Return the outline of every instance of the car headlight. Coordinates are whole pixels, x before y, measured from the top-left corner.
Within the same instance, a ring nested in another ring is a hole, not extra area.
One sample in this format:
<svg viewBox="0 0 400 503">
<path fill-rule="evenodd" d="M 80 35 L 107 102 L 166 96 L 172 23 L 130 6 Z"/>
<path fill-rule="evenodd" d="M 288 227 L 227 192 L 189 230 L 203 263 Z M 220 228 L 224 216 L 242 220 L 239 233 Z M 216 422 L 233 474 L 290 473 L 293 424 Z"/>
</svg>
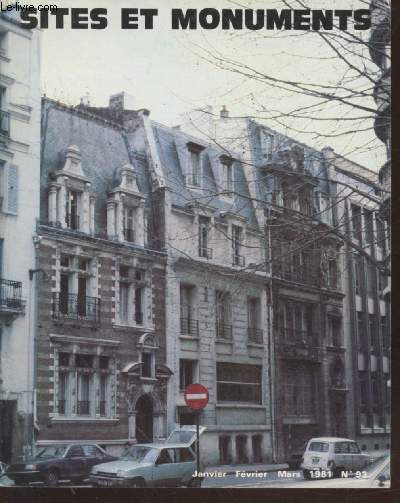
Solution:
<svg viewBox="0 0 400 503">
<path fill-rule="evenodd" d="M 25 469 L 28 470 L 36 470 L 37 466 L 34 464 L 27 464 L 26 466 L 25 464 Z"/>
</svg>

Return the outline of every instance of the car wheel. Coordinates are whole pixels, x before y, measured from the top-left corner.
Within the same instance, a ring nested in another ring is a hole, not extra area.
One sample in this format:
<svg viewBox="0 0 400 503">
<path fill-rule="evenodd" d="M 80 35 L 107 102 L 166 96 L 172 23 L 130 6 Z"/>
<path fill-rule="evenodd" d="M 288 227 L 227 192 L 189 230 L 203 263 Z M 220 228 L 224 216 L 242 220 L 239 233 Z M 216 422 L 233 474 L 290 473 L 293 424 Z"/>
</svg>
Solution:
<svg viewBox="0 0 400 503">
<path fill-rule="evenodd" d="M 142 479 L 135 479 L 131 482 L 130 487 L 137 488 L 142 488 L 146 486 L 145 481 Z"/>
<path fill-rule="evenodd" d="M 305 480 L 309 480 L 311 479 L 311 475 L 309 470 L 303 470 L 303 476 Z"/>
<path fill-rule="evenodd" d="M 58 485 L 59 475 L 57 471 L 58 470 L 50 470 L 46 473 L 45 478 L 45 484 L 51 487 L 55 487 Z"/>
<path fill-rule="evenodd" d="M 188 482 L 187 487 L 190 488 L 197 488 L 201 487 L 202 479 L 198 477 L 194 478 L 194 477 Z"/>
</svg>

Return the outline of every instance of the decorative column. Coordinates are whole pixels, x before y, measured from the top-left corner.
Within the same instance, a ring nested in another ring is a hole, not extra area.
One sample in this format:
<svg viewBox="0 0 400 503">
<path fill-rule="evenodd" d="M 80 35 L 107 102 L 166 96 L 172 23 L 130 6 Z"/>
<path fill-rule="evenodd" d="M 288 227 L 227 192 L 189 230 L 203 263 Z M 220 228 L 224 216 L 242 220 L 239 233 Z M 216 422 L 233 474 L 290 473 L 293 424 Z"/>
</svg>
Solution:
<svg viewBox="0 0 400 503">
<path fill-rule="evenodd" d="M 89 231 L 91 235 L 95 235 L 95 196 L 91 195 L 90 194 L 89 201 Z"/>
<path fill-rule="evenodd" d="M 107 201 L 107 237 L 110 239 L 114 239 L 116 235 L 116 205 L 114 201 Z"/>
<path fill-rule="evenodd" d="M 57 221 L 57 192 L 58 188 L 55 184 L 51 184 L 49 188 L 48 207 L 48 216 L 49 222 L 54 225 Z"/>
<path fill-rule="evenodd" d="M 136 412 L 129 412 L 128 415 L 128 439 L 131 440 L 136 441 Z"/>
<path fill-rule="evenodd" d="M 124 241 L 123 228 L 123 200 L 122 195 L 119 195 L 116 210 L 116 234 L 119 241 Z"/>
</svg>

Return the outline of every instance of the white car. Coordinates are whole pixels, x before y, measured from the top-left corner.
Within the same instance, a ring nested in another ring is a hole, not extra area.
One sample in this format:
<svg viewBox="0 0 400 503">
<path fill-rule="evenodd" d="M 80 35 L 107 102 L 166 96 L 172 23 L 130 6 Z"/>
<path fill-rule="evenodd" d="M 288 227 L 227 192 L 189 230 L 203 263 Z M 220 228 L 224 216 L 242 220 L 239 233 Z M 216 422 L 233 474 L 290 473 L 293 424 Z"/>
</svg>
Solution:
<svg viewBox="0 0 400 503">
<path fill-rule="evenodd" d="M 370 456 L 361 453 L 359 446 L 355 441 L 346 438 L 328 437 L 313 438 L 308 442 L 301 465 L 303 471 L 303 475 L 306 480 L 318 478 L 322 478 L 326 479 L 338 476 L 351 476 L 356 472 L 364 469 L 371 461 Z"/>
<path fill-rule="evenodd" d="M 156 443 L 129 445 L 120 460 L 97 465 L 91 470 L 90 479 L 93 486 L 98 487 L 169 487 L 184 486 L 195 487 L 200 485 L 201 480 L 195 476 L 196 466 L 196 456 L 194 446 L 196 435 L 196 427 L 190 426 L 184 426 L 173 431 L 165 443 Z M 200 435 L 206 428 L 200 427 Z"/>
</svg>

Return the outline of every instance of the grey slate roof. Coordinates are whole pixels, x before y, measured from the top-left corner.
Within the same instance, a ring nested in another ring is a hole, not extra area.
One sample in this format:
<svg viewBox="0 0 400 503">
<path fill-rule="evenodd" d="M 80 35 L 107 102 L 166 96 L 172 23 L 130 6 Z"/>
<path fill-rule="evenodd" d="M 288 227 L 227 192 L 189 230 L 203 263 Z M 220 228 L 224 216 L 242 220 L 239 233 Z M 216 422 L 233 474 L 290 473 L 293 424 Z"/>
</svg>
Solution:
<svg viewBox="0 0 400 503">
<path fill-rule="evenodd" d="M 246 218 L 250 225 L 257 226 L 255 213 L 245 177 L 242 164 L 238 160 L 233 161 L 235 186 L 235 194 L 231 200 L 219 195 L 217 187 L 220 176 L 220 165 L 218 157 L 228 152 L 211 145 L 206 145 L 202 140 L 197 140 L 175 128 L 168 128 L 152 121 L 152 127 L 163 171 L 164 180 L 171 193 L 173 205 L 184 207 L 188 204 L 196 201 L 211 207 L 215 210 L 216 214 L 220 212 L 229 211 Z M 185 181 L 185 156 L 187 149 L 186 145 L 190 140 L 205 147 L 201 154 L 201 161 L 203 170 L 202 189 L 193 189 L 186 186 Z"/>
<path fill-rule="evenodd" d="M 147 162 L 143 156 L 129 151 L 121 130 L 104 120 L 94 118 L 75 109 L 44 99 L 42 107 L 42 148 L 41 171 L 41 220 L 47 220 L 47 188 L 49 180 L 49 173 L 61 168 L 65 159 L 63 153 L 71 145 L 77 145 L 80 149 L 82 157 L 82 168 L 84 173 L 91 182 L 91 190 L 96 194 L 95 213 L 96 233 L 104 233 L 106 228 L 106 204 L 107 194 L 115 185 L 115 170 L 130 162 L 136 170 L 139 190 L 148 195 L 149 189 L 149 176 L 147 172 Z"/>
</svg>

